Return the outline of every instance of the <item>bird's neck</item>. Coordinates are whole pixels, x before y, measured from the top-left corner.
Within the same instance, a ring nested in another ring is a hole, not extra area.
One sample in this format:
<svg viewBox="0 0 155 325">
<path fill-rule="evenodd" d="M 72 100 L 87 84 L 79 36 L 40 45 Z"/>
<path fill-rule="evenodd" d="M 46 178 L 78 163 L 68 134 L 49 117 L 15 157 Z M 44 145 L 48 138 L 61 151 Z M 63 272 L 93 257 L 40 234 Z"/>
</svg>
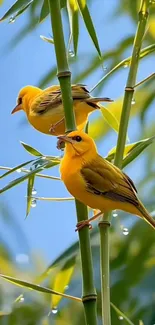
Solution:
<svg viewBox="0 0 155 325">
<path fill-rule="evenodd" d="M 60 167 L 60 171 L 62 180 L 63 180 L 70 175 L 74 175 L 79 172 L 82 168 L 93 160 L 97 154 L 95 151 L 93 155 L 92 152 L 89 151 L 82 155 L 67 156 L 69 155 L 65 154 L 61 162 Z M 74 179 L 73 180 L 74 182 Z"/>
</svg>

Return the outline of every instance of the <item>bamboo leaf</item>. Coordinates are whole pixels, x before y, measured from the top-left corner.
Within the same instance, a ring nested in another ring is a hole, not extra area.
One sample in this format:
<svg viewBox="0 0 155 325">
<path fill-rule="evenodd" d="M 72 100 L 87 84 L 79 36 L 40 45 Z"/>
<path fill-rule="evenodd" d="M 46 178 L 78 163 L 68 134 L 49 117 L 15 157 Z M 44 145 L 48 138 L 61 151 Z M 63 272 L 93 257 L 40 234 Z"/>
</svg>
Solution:
<svg viewBox="0 0 155 325">
<path fill-rule="evenodd" d="M 47 159 L 43 164 L 38 166 L 39 167 L 35 168 L 28 173 L 12 181 L 7 185 L 1 189 L 0 190 L 0 194 L 19 184 L 26 180 L 27 179 L 31 176 L 41 171 L 49 165 L 49 161 Z"/>
<path fill-rule="evenodd" d="M 28 151 L 31 155 L 35 156 L 39 156 L 39 157 L 43 156 L 43 154 L 39 152 L 39 151 L 27 144 L 21 141 L 20 142 L 27 152 Z"/>
<path fill-rule="evenodd" d="M 27 0 L 17 0 L 7 11 L 0 20 L 1 21 L 3 21 L 15 13 L 19 11 L 18 10 L 22 13 L 21 11 L 23 10 L 23 11 L 27 9 L 29 6 L 34 0 L 29 1 Z M 16 13 L 15 18 L 17 15 Z"/>
<path fill-rule="evenodd" d="M 26 217 L 27 217 L 29 213 L 31 208 L 32 196 L 32 191 L 34 184 L 35 177 L 34 175 L 28 178 L 27 193 L 27 202 Z"/>
<path fill-rule="evenodd" d="M 146 139 L 133 143 L 129 144 L 125 146 L 124 153 L 123 158 L 124 156 L 123 163 L 123 167 L 124 167 L 130 163 L 133 160 L 138 157 L 139 154 L 144 150 L 151 144 L 154 142 L 155 138 L 155 136 L 147 139 Z M 109 161 L 115 160 L 114 159 L 116 151 L 116 146 L 109 151 L 107 157 L 105 158 Z"/>
<path fill-rule="evenodd" d="M 67 7 L 69 19 L 70 29 L 70 42 L 73 37 L 73 44 L 75 56 L 77 53 L 78 41 L 79 33 L 79 29 L 78 12 L 78 8 L 76 0 L 69 0 L 67 3 Z"/>
<path fill-rule="evenodd" d="M 48 0 L 44 0 L 43 3 L 41 10 L 39 21 L 40 24 L 49 14 L 49 9 Z"/>
<path fill-rule="evenodd" d="M 102 56 L 98 41 L 96 33 L 91 16 L 89 12 L 89 10 L 86 3 L 86 0 L 77 0 L 78 5 L 82 16 L 86 27 L 89 34 L 99 55 L 100 57 Z"/>
<path fill-rule="evenodd" d="M 120 311 L 112 302 L 110 303 L 112 307 L 116 312 L 119 316 L 120 321 L 121 320 L 125 320 L 127 324 L 131 325 L 135 325 L 134 324 L 122 311 Z"/>
<path fill-rule="evenodd" d="M 104 118 L 111 128 L 113 128 L 115 132 L 116 130 L 117 134 L 119 130 L 119 125 L 118 121 L 115 116 L 114 116 L 110 110 L 104 107 L 102 107 L 101 110 L 102 114 Z"/>
<path fill-rule="evenodd" d="M 42 40 L 52 44 L 54 44 L 54 40 L 52 38 L 48 38 L 42 35 L 40 35 L 40 37 Z"/>
<path fill-rule="evenodd" d="M 25 281 L 9 276 L 2 274 L 0 274 L 0 278 L 1 277 L 9 282 L 18 286 L 28 288 L 26 289 L 34 290 L 36 291 L 50 294 L 59 295 L 59 296 L 74 300 L 79 301 L 81 301 L 81 299 L 73 296 L 67 295 L 63 293 L 58 292 L 54 290 L 50 289 L 49 288 L 38 285 Z"/>
<path fill-rule="evenodd" d="M 8 171 L 2 175 L 0 177 L 1 178 L 5 177 L 14 172 L 18 170 L 19 169 L 20 169 L 25 166 L 31 163 L 32 162 L 34 161 L 32 160 L 30 160 L 17 166 Z"/>
<path fill-rule="evenodd" d="M 74 256 L 67 260 L 63 266 L 57 273 L 53 282 L 52 281 L 52 286 L 53 290 L 58 291 L 64 293 L 66 286 L 68 286 L 69 283 L 73 274 L 75 266 L 76 261 L 76 257 Z M 52 308 L 56 308 L 60 302 L 61 300 L 61 296 L 52 296 L 51 300 L 52 306 Z"/>
<path fill-rule="evenodd" d="M 123 168 L 136 158 L 140 155 L 141 152 L 145 149 L 151 144 L 154 142 L 155 138 L 155 136 L 152 137 L 144 140 L 142 140 L 136 143 L 135 144 L 130 150 L 127 155 L 123 160 L 122 167 L 123 165 Z"/>
<path fill-rule="evenodd" d="M 115 66 L 105 75 L 100 79 L 97 83 L 90 91 L 91 92 L 95 89 L 108 77 L 119 69 L 125 66 L 127 67 L 130 66 L 131 56 L 125 59 L 120 62 Z M 151 45 L 141 50 L 139 58 L 139 60 L 149 55 L 153 52 L 155 51 L 155 44 L 154 44 L 152 45 Z"/>
<path fill-rule="evenodd" d="M 21 15 L 31 4 L 33 1 L 34 0 L 30 0 L 27 5 L 23 6 L 22 7 L 20 10 L 15 13 L 15 15 L 14 15 L 10 18 L 9 23 L 13 23 L 17 17 Z"/>
</svg>

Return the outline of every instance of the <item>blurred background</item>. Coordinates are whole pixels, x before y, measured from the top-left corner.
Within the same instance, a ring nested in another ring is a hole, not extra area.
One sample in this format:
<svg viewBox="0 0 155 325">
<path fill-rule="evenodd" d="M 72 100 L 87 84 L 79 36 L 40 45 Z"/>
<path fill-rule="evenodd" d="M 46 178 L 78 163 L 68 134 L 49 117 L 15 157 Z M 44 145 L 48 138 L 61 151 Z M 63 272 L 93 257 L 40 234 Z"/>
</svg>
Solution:
<svg viewBox="0 0 155 325">
<path fill-rule="evenodd" d="M 27 180 L 17 186 L 3 193 L 0 198 L 0 251 L 1 257 L 0 272 L 6 274 L 28 280 L 32 282 L 51 265 L 50 272 L 44 276 L 45 284 L 53 288 L 55 276 L 66 267 L 69 273 L 65 285 L 66 293 L 81 296 L 81 281 L 77 232 L 75 234 L 76 216 L 74 202 L 56 202 L 34 201 L 29 215 L 25 220 L 26 210 Z M 5 172 L 1 167 L 13 167 L 32 158 L 21 145 L 20 141 L 25 142 L 45 154 L 55 156 L 60 156 L 60 152 L 56 149 L 57 138 L 39 133 L 29 125 L 23 112 L 14 115 L 10 114 L 16 103 L 16 99 L 20 88 L 26 85 L 32 85 L 44 88 L 50 85 L 57 84 L 55 55 L 53 45 L 41 39 L 40 34 L 50 38 L 52 34 L 49 16 L 39 24 L 38 22 L 43 1 L 33 1 L 29 8 L 15 20 L 11 18 L 1 23 L 1 88 L 0 105 L 1 109 L 0 130 L 1 135 L 0 148 L 1 152 L 0 171 L 1 175 Z M 127 216 L 122 213 L 114 211 L 112 220 L 111 239 L 111 301 L 138 325 L 141 318 L 145 325 L 153 325 L 155 321 L 155 247 L 153 230 L 146 224 L 133 216 Z M 104 60 L 101 62 L 80 15 L 79 20 L 80 27 L 78 53 L 76 57 L 71 45 L 68 51 L 68 55 L 72 76 L 72 83 L 83 83 L 90 89 L 117 64 L 131 55 L 131 51 L 138 20 L 138 12 L 140 1 L 120 0 L 93 1 L 89 0 L 88 4 L 103 55 Z M 23 324 L 27 325 L 38 324 L 46 325 L 51 324 L 63 325 L 84 323 L 82 306 L 76 302 L 61 301 L 58 310 L 52 310 L 51 297 L 16 287 L 1 280 L 0 285 L 0 324 Z M 155 135 L 155 120 L 154 116 L 155 102 L 155 79 L 153 78 L 137 88 L 134 97 L 128 133 L 128 142 L 132 143 Z M 153 144 L 124 170 L 134 181 L 138 189 L 139 195 L 150 212 L 154 215 L 155 205 L 155 154 L 155 144 Z M 98 87 L 94 90 L 93 95 L 111 97 L 115 102 L 107 106 L 119 120 L 121 111 L 123 94 L 129 68 L 129 64 L 125 64 L 109 77 Z M 90 116 L 89 134 L 94 137 L 101 155 L 106 156 L 117 141 L 117 133 L 110 128 L 100 112 L 95 112 Z M 46 197 L 70 197 L 61 181 L 35 177 L 35 191 L 37 196 Z M 96 286 L 100 297 L 98 228 L 94 226 L 91 232 Z M 154 51 L 140 61 L 137 82 L 154 73 L 155 61 Z M 155 40 L 155 5 L 152 1 L 147 29 L 143 43 L 143 47 L 154 44 Z M 69 27 L 67 14 L 65 6 L 62 11 L 66 44 L 69 37 Z M 13 174 L 1 180 L 1 188 L 22 174 L 19 170 Z M 126 320 L 112 310 L 113 324 L 126 324 Z M 1 18 L 14 2 L 4 0 L 0 7 Z M 59 171 L 57 166 L 44 172 L 49 175 L 59 176 Z M 100 298 L 98 304 L 98 314 L 100 319 L 101 313 Z M 60 256 L 57 268 L 54 261 Z M 16 300 L 21 293 L 21 298 Z"/>
</svg>

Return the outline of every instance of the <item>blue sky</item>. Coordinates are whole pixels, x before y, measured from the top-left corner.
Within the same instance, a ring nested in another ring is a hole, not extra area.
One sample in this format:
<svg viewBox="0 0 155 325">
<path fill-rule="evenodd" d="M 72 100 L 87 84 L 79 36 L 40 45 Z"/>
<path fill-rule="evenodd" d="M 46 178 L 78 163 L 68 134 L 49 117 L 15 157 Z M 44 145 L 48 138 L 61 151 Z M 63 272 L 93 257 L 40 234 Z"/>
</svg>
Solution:
<svg viewBox="0 0 155 325">
<path fill-rule="evenodd" d="M 54 47 L 40 39 L 40 35 L 44 35 L 48 37 L 51 32 L 50 20 L 48 19 L 37 27 L 34 31 L 25 38 L 14 49 L 6 46 L 25 24 L 28 19 L 28 14 L 26 13 L 17 19 L 15 23 L 10 24 L 6 21 L 1 24 L 1 89 L 0 104 L 2 117 L 0 121 L 1 144 L 0 146 L 1 154 L 0 165 L 12 167 L 32 158 L 20 144 L 20 140 L 29 144 L 46 154 L 57 155 L 61 154 L 56 148 L 56 138 L 51 136 L 47 136 L 36 131 L 29 124 L 22 124 L 24 113 L 21 112 L 12 116 L 10 113 L 16 103 L 16 99 L 19 89 L 28 84 L 37 85 L 42 78 L 56 62 L 55 58 Z M 9 207 L 11 212 L 15 217 L 26 237 L 30 251 L 27 246 L 22 246 L 17 233 L 13 234 L 5 222 L 3 224 L 4 231 L 3 236 L 8 241 L 12 248 L 15 256 L 22 253 L 32 253 L 36 252 L 44 258 L 46 262 L 50 262 L 61 252 L 70 245 L 78 238 L 75 232 L 76 218 L 74 204 L 73 202 L 64 202 L 60 203 L 54 202 L 37 202 L 37 206 L 31 210 L 30 214 L 25 221 L 26 201 L 26 189 L 27 183 L 25 182 L 3 194 L 0 199 Z M 124 16 L 117 18 L 111 18 L 118 1 L 112 0 L 95 0 L 90 8 L 102 51 L 114 48 L 121 39 L 135 33 L 135 26 L 129 18 Z M 35 186 L 38 196 L 57 197 L 69 196 L 64 186 L 61 182 L 41 179 L 37 178 L 35 182 Z M 115 99 L 123 94 L 128 69 L 122 69 L 122 71 L 110 81 L 104 89 L 104 96 L 108 96 Z M 87 64 L 87 52 L 95 53 L 95 49 L 81 20 L 81 27 L 79 45 L 79 53 L 83 55 L 82 65 Z M 105 155 L 109 149 L 115 145 L 116 141 L 116 136 L 113 132 L 106 143 L 100 143 L 98 148 L 101 154 Z M 139 80 L 152 73 L 152 66 L 154 59 L 144 60 L 143 67 L 138 76 Z M 83 81 L 91 88 L 98 81 L 103 72 L 102 66 L 95 74 Z M 139 123 L 134 119 L 134 133 L 129 129 L 130 140 L 133 141 L 137 140 L 139 135 Z M 142 176 L 139 170 L 135 175 L 135 165 L 129 171 L 130 176 L 136 181 Z M 12 1 L 8 0 L 0 8 L 1 17 Z M 56 167 L 47 172 L 49 174 L 59 176 L 58 168 Z M 13 177 L 9 177 L 2 182 L 2 186 L 8 183 Z M 15 172 L 14 177 L 19 176 Z M 57 83 L 56 77 L 54 82 Z"/>
</svg>

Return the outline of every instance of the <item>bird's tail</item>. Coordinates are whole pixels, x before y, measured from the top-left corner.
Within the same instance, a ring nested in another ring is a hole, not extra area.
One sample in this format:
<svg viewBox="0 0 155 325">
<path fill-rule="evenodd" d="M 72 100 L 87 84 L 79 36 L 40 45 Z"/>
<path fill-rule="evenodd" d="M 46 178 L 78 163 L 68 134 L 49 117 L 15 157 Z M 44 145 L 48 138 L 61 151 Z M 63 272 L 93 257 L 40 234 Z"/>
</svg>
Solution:
<svg viewBox="0 0 155 325">
<path fill-rule="evenodd" d="M 155 219 L 152 217 L 151 216 L 141 202 L 140 203 L 138 208 L 139 212 L 140 210 L 141 216 L 147 223 L 151 225 L 154 230 L 155 228 Z"/>
<path fill-rule="evenodd" d="M 107 97 L 101 97 L 103 98 L 99 97 L 91 97 L 87 99 L 86 98 L 86 103 L 91 106 L 95 108 L 100 109 L 100 105 L 98 105 L 98 103 L 103 102 L 113 102 L 113 100 Z"/>
</svg>

